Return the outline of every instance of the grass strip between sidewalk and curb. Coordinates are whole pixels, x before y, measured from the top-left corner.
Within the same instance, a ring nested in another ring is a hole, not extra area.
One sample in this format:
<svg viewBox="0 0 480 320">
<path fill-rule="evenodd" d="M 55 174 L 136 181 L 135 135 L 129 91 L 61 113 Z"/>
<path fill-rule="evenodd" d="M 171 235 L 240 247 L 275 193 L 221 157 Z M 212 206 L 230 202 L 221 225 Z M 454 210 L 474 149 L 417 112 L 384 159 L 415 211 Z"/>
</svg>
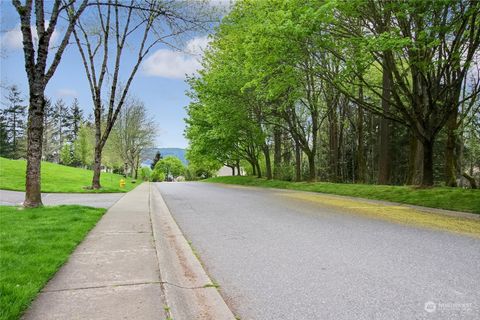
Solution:
<svg viewBox="0 0 480 320">
<path fill-rule="evenodd" d="M 275 180 L 260 179 L 255 177 L 245 176 L 226 176 L 207 179 L 203 182 L 219 183 L 270 188 L 297 190 L 363 198 L 367 199 L 380 200 L 427 207 L 480 214 L 480 190 L 444 187 L 438 187 L 421 189 L 409 186 L 387 186 L 383 185 L 349 184 L 318 182 L 294 182 Z"/>
<path fill-rule="evenodd" d="M 132 184 L 132 179 L 125 179 L 126 184 L 124 188 L 120 187 L 119 183 L 123 176 L 117 174 L 101 172 L 101 182 L 102 188 L 98 190 L 94 190 L 87 188 L 91 183 L 94 171 L 85 169 L 66 166 L 48 162 L 42 162 L 41 181 L 41 186 L 42 192 L 51 193 L 104 193 L 127 192 L 133 189 L 143 181 L 139 180 Z M 0 157 L 0 189 L 18 191 L 25 191 L 25 184 L 26 160 L 12 160 Z"/>
<path fill-rule="evenodd" d="M 64 205 L 52 207 L 43 207 L 31 209 L 25 209 L 20 207 L 0 206 L 0 320 L 18 319 L 39 292 L 65 262 L 76 247 L 104 214 L 106 209 L 95 208 L 72 205 Z"/>
</svg>

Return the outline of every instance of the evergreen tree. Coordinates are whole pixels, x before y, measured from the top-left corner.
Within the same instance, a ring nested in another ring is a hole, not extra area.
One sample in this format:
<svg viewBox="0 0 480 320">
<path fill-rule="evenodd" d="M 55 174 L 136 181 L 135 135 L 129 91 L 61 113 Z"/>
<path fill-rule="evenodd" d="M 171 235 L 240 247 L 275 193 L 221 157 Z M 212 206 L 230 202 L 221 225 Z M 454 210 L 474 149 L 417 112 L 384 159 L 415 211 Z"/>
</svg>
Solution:
<svg viewBox="0 0 480 320">
<path fill-rule="evenodd" d="M 158 161 L 160 161 L 162 158 L 162 156 L 160 152 L 158 150 L 155 156 L 151 165 L 151 169 L 153 170 Z"/>
<path fill-rule="evenodd" d="M 54 161 L 54 150 L 55 152 L 53 140 L 55 120 L 54 117 L 54 111 L 53 107 L 49 98 L 47 98 L 45 102 L 44 117 L 44 129 L 43 133 L 42 154 L 42 159 L 46 161 Z"/>
<path fill-rule="evenodd" d="M 0 113 L 0 156 L 8 158 L 11 157 L 11 145 L 8 138 L 8 133 L 6 124 L 5 119 L 3 113 Z"/>
<path fill-rule="evenodd" d="M 53 130 L 52 134 L 53 152 L 53 158 L 54 162 L 60 162 L 60 153 L 65 141 L 67 140 L 68 122 L 68 109 L 65 103 L 62 99 L 58 99 L 53 108 Z"/>
<path fill-rule="evenodd" d="M 80 109 L 79 104 L 77 98 L 75 98 L 71 106 L 67 115 L 67 131 L 66 135 L 68 140 L 71 142 L 75 141 L 77 138 L 79 129 L 83 121 L 83 111 Z"/>
<path fill-rule="evenodd" d="M 9 89 L 8 95 L 5 97 L 7 100 L 6 107 L 3 112 L 4 113 L 5 123 L 8 138 L 11 143 L 12 152 L 11 153 L 11 157 L 16 158 L 22 157 L 24 154 L 23 150 L 25 145 L 24 142 L 25 126 L 26 106 L 21 104 L 25 101 L 21 96 L 21 92 L 16 85 L 12 85 Z"/>
</svg>

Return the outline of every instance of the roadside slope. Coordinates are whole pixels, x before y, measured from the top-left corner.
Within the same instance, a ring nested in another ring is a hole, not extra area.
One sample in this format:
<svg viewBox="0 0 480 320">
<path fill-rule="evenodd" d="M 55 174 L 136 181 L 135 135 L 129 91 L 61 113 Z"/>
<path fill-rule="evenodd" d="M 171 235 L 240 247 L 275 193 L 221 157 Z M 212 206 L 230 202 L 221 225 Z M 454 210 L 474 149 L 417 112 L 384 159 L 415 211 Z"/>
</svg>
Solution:
<svg viewBox="0 0 480 320">
<path fill-rule="evenodd" d="M 126 183 L 125 188 L 120 188 L 119 182 L 123 177 L 120 175 L 109 173 L 101 173 L 101 179 L 102 189 L 96 190 L 86 189 L 91 183 L 93 171 L 84 169 L 65 166 L 48 162 L 42 162 L 42 170 L 41 174 L 42 192 L 59 193 L 96 193 L 127 192 L 135 188 L 136 184 L 132 184 L 130 179 L 126 179 Z M 25 191 L 25 184 L 26 160 L 12 160 L 0 157 L 0 189 L 19 191 Z"/>
<path fill-rule="evenodd" d="M 423 189 L 407 186 L 391 186 L 377 185 L 355 184 L 347 184 L 320 182 L 311 183 L 307 182 L 293 182 L 274 180 L 259 179 L 254 177 L 238 176 L 228 176 L 224 177 L 219 177 L 202 180 L 205 182 L 230 184 L 268 188 L 286 189 L 339 195 L 378 200 L 382 200 L 400 203 L 450 210 L 475 213 L 480 214 L 480 190 L 442 187 Z"/>
</svg>

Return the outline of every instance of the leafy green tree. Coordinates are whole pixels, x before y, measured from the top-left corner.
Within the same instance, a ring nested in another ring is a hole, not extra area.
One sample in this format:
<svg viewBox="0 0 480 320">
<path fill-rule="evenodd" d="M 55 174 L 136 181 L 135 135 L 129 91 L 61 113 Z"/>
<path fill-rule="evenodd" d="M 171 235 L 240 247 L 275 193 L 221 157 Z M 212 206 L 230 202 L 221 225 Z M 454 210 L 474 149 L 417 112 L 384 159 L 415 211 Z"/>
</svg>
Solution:
<svg viewBox="0 0 480 320">
<path fill-rule="evenodd" d="M 158 170 L 153 170 L 151 176 L 151 180 L 154 182 L 160 182 L 164 181 L 166 177 L 164 173 L 162 171 Z"/>
<path fill-rule="evenodd" d="M 94 139 L 94 135 L 93 130 L 88 124 L 85 123 L 80 126 L 78 134 L 76 139 L 73 144 L 74 148 L 74 157 L 82 166 L 87 167 L 91 165 L 93 156 Z"/>
<path fill-rule="evenodd" d="M 65 143 L 61 149 L 60 154 L 60 163 L 68 166 L 72 164 L 74 160 L 72 149 L 70 144 L 69 143 Z"/>
<path fill-rule="evenodd" d="M 155 167 L 154 172 L 160 172 L 164 174 L 166 178 L 175 178 L 184 174 L 185 170 L 185 167 L 180 159 L 174 156 L 167 156 L 156 163 Z"/>
<path fill-rule="evenodd" d="M 140 168 L 140 176 L 143 181 L 150 181 L 151 179 L 152 173 L 152 169 L 150 167 L 146 166 Z"/>
</svg>

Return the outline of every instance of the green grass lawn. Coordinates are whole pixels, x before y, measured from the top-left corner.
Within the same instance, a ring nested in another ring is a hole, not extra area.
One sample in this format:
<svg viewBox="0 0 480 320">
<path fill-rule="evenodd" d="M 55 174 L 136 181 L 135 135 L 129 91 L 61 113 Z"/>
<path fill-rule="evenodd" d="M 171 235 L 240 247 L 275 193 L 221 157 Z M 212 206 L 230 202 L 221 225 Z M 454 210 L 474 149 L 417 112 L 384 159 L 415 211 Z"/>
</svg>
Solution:
<svg viewBox="0 0 480 320">
<path fill-rule="evenodd" d="M 480 190 L 463 189 L 459 188 L 439 187 L 425 189 L 421 189 L 407 186 L 390 186 L 358 184 L 348 184 L 317 182 L 316 183 L 300 182 L 294 182 L 260 179 L 254 177 L 234 176 L 226 176 L 224 177 L 217 177 L 204 180 L 208 182 L 232 184 L 261 187 L 298 190 L 324 193 L 388 201 L 429 207 L 476 213 L 480 214 Z"/>
<path fill-rule="evenodd" d="M 96 223 L 106 210 L 79 206 L 66 206 L 46 207 L 31 209 L 25 209 L 17 207 L 0 206 L 0 319 L 18 319 L 37 294 L 67 259 L 76 246 L 80 243 L 87 233 Z"/>
<path fill-rule="evenodd" d="M 109 173 L 101 173 L 101 183 L 102 187 L 99 191 L 85 188 L 90 186 L 93 175 L 93 171 L 84 169 L 65 166 L 47 162 L 42 162 L 42 173 L 41 178 L 42 188 L 42 192 L 82 193 L 99 192 L 105 193 L 118 192 L 126 192 L 131 190 L 137 185 L 131 183 L 131 179 L 126 179 L 126 184 L 125 188 L 119 188 L 119 182 L 123 177 L 120 175 Z M 25 182 L 26 160 L 11 160 L 0 157 L 0 189 L 23 191 L 25 190 Z M 136 182 L 141 184 L 141 181 Z"/>
</svg>

